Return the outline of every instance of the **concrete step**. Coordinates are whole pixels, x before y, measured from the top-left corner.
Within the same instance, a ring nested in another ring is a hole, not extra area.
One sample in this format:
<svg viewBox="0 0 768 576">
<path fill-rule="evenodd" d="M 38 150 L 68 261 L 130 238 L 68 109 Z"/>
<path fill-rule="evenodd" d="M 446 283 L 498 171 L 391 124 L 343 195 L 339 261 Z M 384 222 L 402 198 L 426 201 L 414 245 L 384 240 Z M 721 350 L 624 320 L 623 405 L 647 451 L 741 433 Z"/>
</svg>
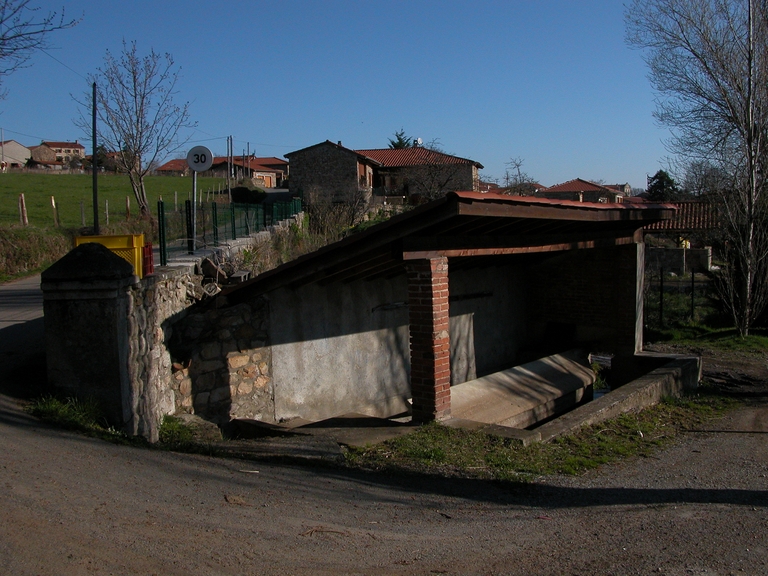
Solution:
<svg viewBox="0 0 768 576">
<path fill-rule="evenodd" d="M 589 399 L 595 376 L 589 366 L 586 352 L 573 350 L 550 356 L 451 387 L 451 414 L 453 418 L 516 428 L 524 428 L 566 411 L 583 400 Z"/>
</svg>

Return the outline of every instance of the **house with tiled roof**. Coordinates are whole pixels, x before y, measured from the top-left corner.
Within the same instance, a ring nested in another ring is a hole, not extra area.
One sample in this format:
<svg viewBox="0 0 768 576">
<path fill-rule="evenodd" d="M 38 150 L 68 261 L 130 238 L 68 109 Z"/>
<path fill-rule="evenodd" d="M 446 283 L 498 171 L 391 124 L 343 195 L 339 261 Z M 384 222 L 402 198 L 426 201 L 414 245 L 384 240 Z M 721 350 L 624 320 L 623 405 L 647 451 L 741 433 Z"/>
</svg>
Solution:
<svg viewBox="0 0 768 576">
<path fill-rule="evenodd" d="M 547 188 L 538 191 L 536 195 L 543 198 L 584 202 L 614 203 L 623 201 L 624 197 L 628 196 L 628 190 L 631 190 L 628 184 L 622 185 L 602 185 L 579 178 Z"/>
<path fill-rule="evenodd" d="M 281 187 L 287 175 L 288 162 L 275 157 L 259 157 L 247 156 L 234 156 L 232 160 L 236 177 L 241 178 L 245 175 L 253 180 L 259 185 L 266 188 Z M 156 169 L 156 174 L 163 175 L 188 176 L 190 172 L 186 159 L 172 159 Z M 227 173 L 228 161 L 227 157 L 214 157 L 212 165 L 208 173 L 213 176 L 226 177 Z"/>
<path fill-rule="evenodd" d="M 73 142 L 57 141 L 42 141 L 40 145 L 35 147 L 30 148 L 32 160 L 41 165 L 50 165 L 57 163 L 65 165 L 75 161 L 82 161 L 85 157 L 85 147 L 77 141 Z"/>
<path fill-rule="evenodd" d="M 434 198 L 456 190 L 479 190 L 478 170 L 484 168 L 479 162 L 421 147 L 394 149 L 370 149 L 354 150 L 344 147 L 341 142 L 335 143 L 327 141 L 286 154 L 290 162 L 290 175 L 289 188 L 294 195 L 312 196 L 320 194 L 338 201 L 360 193 L 369 198 L 374 193 L 385 195 L 416 196 Z"/>
<path fill-rule="evenodd" d="M 31 157 L 31 153 L 30 149 L 13 140 L 0 141 L 0 169 L 4 172 L 11 168 L 23 168 Z"/>
</svg>

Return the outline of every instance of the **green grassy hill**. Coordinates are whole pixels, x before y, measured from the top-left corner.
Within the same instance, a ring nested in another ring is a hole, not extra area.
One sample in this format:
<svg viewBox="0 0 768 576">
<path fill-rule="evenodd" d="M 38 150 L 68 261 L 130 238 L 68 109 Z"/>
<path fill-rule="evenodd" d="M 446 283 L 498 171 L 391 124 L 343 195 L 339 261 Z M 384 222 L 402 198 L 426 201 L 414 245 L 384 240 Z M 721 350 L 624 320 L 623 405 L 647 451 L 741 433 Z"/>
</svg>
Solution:
<svg viewBox="0 0 768 576">
<path fill-rule="evenodd" d="M 59 211 L 60 226 L 68 228 L 81 228 L 81 201 L 84 207 L 86 227 L 93 225 L 92 191 L 92 176 L 88 174 L 51 174 L 7 173 L 0 175 L 0 226 L 19 224 L 19 194 L 24 193 L 26 202 L 29 225 L 42 228 L 54 226 L 51 196 L 55 198 Z M 105 224 L 105 201 L 109 201 L 110 223 L 125 219 L 126 207 L 126 197 L 130 198 L 131 212 L 134 217 L 138 214 L 138 209 L 127 175 L 98 175 L 99 222 Z M 151 176 L 146 178 L 145 184 L 152 214 L 156 215 L 158 197 L 163 197 L 167 207 L 173 205 L 175 191 L 180 205 L 191 195 L 192 177 Z M 204 200 L 207 192 L 226 188 L 226 180 L 222 178 L 202 178 L 198 179 L 198 189 Z"/>
</svg>

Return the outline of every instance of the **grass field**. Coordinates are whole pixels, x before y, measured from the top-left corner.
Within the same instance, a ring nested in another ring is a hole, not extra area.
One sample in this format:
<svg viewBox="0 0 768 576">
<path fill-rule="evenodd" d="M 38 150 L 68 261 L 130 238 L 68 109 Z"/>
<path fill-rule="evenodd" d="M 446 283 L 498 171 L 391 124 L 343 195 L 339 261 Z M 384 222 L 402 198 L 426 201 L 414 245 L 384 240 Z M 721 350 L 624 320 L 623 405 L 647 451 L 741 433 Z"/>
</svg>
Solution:
<svg viewBox="0 0 768 576">
<path fill-rule="evenodd" d="M 81 201 L 84 208 L 86 226 L 93 226 L 92 187 L 92 176 L 88 174 L 53 174 L 8 173 L 0 175 L 0 225 L 18 225 L 20 221 L 18 203 L 20 194 L 24 192 L 30 226 L 42 228 L 54 226 L 51 196 L 55 198 L 58 207 L 60 227 L 81 228 Z M 105 201 L 109 202 L 110 222 L 126 219 L 126 197 L 130 197 L 132 215 L 139 213 L 127 175 L 110 175 L 98 176 L 99 224 L 105 224 Z M 145 185 L 152 213 L 156 215 L 157 201 L 160 196 L 172 206 L 176 191 L 180 205 L 191 195 L 192 181 L 191 177 L 150 176 L 146 178 Z M 226 187 L 226 181 L 222 178 L 201 178 L 197 181 L 200 195 Z"/>
</svg>

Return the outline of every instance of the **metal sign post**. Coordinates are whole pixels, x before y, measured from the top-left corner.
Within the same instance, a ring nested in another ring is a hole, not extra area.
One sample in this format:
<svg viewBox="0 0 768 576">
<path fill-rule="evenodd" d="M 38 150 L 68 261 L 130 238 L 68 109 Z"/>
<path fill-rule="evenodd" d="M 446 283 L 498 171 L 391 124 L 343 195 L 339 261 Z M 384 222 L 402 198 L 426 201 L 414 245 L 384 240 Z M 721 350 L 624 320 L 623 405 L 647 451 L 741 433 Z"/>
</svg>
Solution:
<svg viewBox="0 0 768 576">
<path fill-rule="evenodd" d="M 191 233 L 190 254 L 194 254 L 196 235 L 196 215 L 197 193 L 197 173 L 208 170 L 212 166 L 213 160 L 213 156 L 210 150 L 204 146 L 195 146 L 187 153 L 187 164 L 193 172 L 193 176 L 192 183 L 193 187 L 192 200 L 192 222 Z"/>
</svg>

